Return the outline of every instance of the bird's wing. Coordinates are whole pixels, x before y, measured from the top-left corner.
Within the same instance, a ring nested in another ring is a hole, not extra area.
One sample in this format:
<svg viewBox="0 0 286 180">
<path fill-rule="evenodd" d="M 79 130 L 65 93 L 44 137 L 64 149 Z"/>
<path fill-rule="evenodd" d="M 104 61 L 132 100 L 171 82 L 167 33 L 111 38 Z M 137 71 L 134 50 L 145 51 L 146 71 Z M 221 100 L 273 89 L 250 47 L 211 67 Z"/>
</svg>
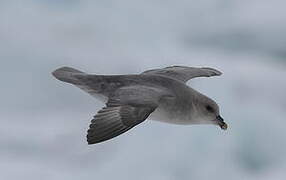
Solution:
<svg viewBox="0 0 286 180">
<path fill-rule="evenodd" d="M 106 107 L 100 110 L 91 122 L 87 137 L 88 144 L 93 144 L 105 141 L 112 138 L 117 136 L 127 131 L 145 120 L 156 108 L 150 107 L 137 107 L 129 105 L 122 105 L 114 107 Z"/>
<path fill-rule="evenodd" d="M 215 69 L 206 67 L 198 68 L 194 67 L 178 66 L 172 66 L 168 67 L 165 68 L 149 70 L 142 73 L 143 74 L 152 74 L 170 77 L 171 78 L 184 82 L 184 83 L 193 78 L 198 77 L 205 77 L 218 76 L 222 74 L 221 72 Z"/>
<path fill-rule="evenodd" d="M 141 86 L 133 86 L 119 89 L 110 97 L 104 108 L 100 110 L 91 122 L 90 127 L 88 131 L 87 138 L 88 144 L 93 144 L 105 141 L 112 138 L 117 136 L 125 132 L 147 119 L 150 114 L 157 108 L 158 102 L 162 97 L 168 95 L 158 89 Z"/>
</svg>

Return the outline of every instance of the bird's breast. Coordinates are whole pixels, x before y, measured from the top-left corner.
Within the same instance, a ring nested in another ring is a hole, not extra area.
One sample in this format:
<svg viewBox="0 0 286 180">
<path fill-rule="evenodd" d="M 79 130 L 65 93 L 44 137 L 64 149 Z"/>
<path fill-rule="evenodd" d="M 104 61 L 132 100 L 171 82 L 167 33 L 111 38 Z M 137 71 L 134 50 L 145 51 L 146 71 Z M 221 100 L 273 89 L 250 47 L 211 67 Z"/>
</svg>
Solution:
<svg viewBox="0 0 286 180">
<path fill-rule="evenodd" d="M 182 124 L 180 125 L 192 124 L 191 118 L 189 112 L 183 111 L 179 110 L 181 109 L 173 108 L 167 108 L 161 107 L 159 106 L 149 117 L 150 120 L 160 121 L 162 122 L 174 124 Z"/>
</svg>

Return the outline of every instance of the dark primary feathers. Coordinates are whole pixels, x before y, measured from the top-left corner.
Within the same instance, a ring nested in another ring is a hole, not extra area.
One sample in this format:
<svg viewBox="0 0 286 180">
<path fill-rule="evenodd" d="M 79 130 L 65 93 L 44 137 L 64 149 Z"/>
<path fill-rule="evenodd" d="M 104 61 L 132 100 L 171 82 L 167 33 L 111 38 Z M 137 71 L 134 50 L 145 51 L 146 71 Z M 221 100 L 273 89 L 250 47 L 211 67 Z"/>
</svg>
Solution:
<svg viewBox="0 0 286 180">
<path fill-rule="evenodd" d="M 90 128 L 88 131 L 87 140 L 89 144 L 98 143 L 112 138 L 121 134 L 125 132 L 147 119 L 147 117 L 158 107 L 158 102 L 162 96 L 167 95 L 160 92 L 155 91 L 151 88 L 142 86 L 132 86 L 128 87 L 122 88 L 116 91 L 110 96 L 106 106 L 96 114 L 91 122 Z"/>
<path fill-rule="evenodd" d="M 119 106 L 110 107 L 108 106 L 99 111 L 94 117 L 94 118 L 91 122 L 90 127 L 88 131 L 87 138 L 88 144 L 93 144 L 105 141 L 112 138 L 117 136 L 127 131 L 145 120 L 155 109 L 154 107 L 136 107 L 128 105 L 123 105 Z"/>
</svg>

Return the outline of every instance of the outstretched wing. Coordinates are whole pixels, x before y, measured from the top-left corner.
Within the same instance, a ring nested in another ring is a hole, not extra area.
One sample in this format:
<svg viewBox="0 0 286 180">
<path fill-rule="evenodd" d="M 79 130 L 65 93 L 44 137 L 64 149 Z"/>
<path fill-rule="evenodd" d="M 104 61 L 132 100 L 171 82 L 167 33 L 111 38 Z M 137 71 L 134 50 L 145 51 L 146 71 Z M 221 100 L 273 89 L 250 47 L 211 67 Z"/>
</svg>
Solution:
<svg viewBox="0 0 286 180">
<path fill-rule="evenodd" d="M 105 141 L 112 138 L 117 136 L 127 131 L 145 120 L 155 109 L 154 107 L 138 107 L 127 105 L 120 105 L 122 106 L 110 107 L 106 107 L 99 111 L 98 113 L 91 122 L 90 127 L 88 131 L 87 138 L 88 144 L 93 144 Z"/>
<path fill-rule="evenodd" d="M 146 71 L 141 74 L 153 74 L 158 75 L 165 76 L 184 82 L 186 82 L 191 79 L 197 77 L 205 77 L 218 76 L 222 74 L 221 72 L 215 69 L 206 67 L 198 68 L 194 67 L 178 66 L 172 66 L 161 69 L 155 69 Z"/>
<path fill-rule="evenodd" d="M 93 144 L 105 141 L 112 138 L 117 136 L 125 132 L 147 119 L 150 114 L 156 109 L 158 105 L 158 101 L 163 97 L 168 95 L 168 94 L 159 89 L 141 86 L 132 86 L 119 89 L 111 95 L 105 107 L 99 111 L 92 121 L 90 127 L 88 131 L 87 138 L 88 144 Z"/>
</svg>

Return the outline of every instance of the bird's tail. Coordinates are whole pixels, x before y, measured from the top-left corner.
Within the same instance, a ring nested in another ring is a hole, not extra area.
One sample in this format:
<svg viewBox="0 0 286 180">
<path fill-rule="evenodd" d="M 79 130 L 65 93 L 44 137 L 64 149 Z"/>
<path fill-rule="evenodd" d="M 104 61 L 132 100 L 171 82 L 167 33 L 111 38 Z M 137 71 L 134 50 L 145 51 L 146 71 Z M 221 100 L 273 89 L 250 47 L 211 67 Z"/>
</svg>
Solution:
<svg viewBox="0 0 286 180">
<path fill-rule="evenodd" d="M 82 72 L 73 68 L 67 67 L 63 67 L 58 69 L 53 72 L 52 73 L 55 78 L 61 81 L 69 83 L 74 85 L 95 97 L 96 94 L 104 94 L 106 88 L 110 88 L 109 84 L 106 80 L 105 76 L 99 75 L 93 75 Z"/>
<path fill-rule="evenodd" d="M 61 81 L 77 85 L 77 84 L 81 84 L 81 83 L 77 77 L 75 76 L 81 75 L 85 75 L 86 73 L 80 71 L 73 68 L 67 67 L 63 67 L 58 69 L 53 72 L 52 73 L 54 77 Z"/>
</svg>

